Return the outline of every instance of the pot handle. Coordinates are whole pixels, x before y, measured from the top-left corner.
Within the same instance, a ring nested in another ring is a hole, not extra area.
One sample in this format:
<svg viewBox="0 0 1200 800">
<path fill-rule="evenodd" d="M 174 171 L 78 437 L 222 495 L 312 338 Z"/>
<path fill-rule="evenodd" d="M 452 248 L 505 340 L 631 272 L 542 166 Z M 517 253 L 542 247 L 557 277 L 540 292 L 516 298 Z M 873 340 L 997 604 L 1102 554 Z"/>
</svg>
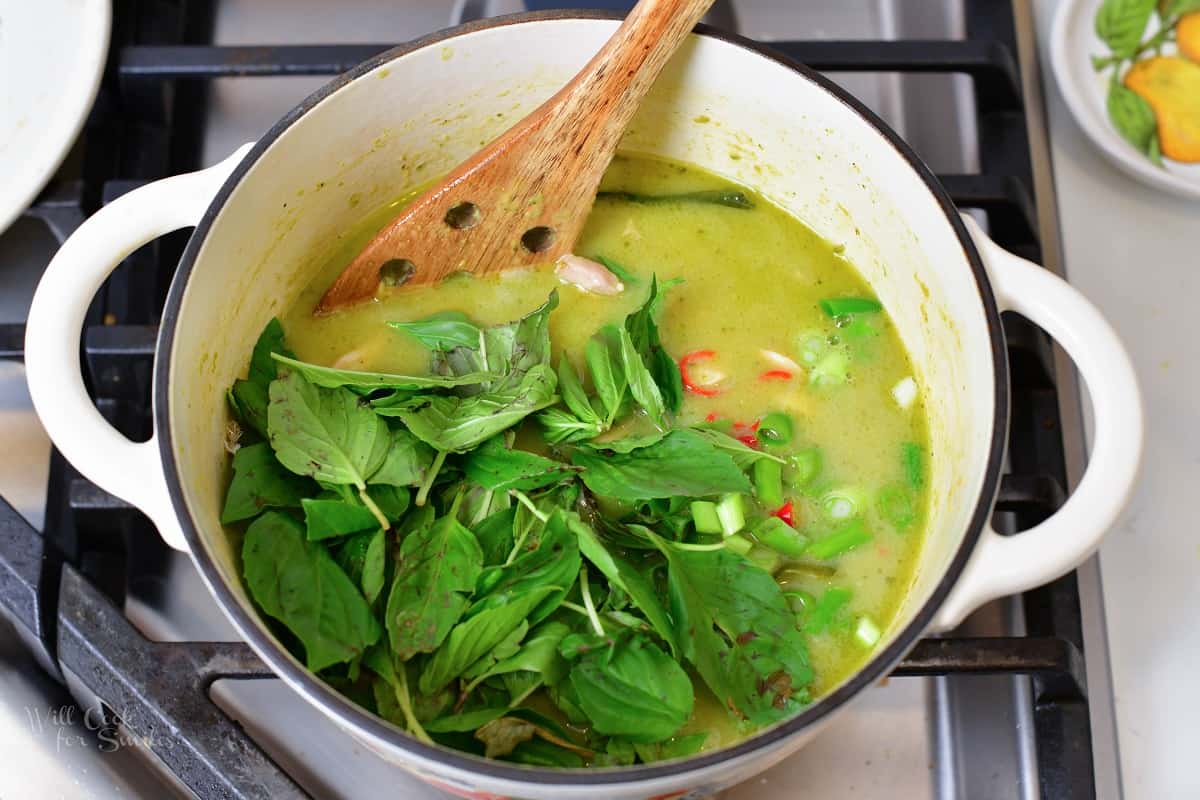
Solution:
<svg viewBox="0 0 1200 800">
<path fill-rule="evenodd" d="M 82 379 L 79 347 L 86 312 L 96 292 L 115 267 L 135 250 L 158 237 L 175 230 L 196 225 L 235 166 L 242 160 L 251 145 L 245 145 L 219 164 L 200 171 L 159 180 L 136 189 L 111 202 L 91 216 L 66 240 L 48 265 L 36 289 L 26 323 L 25 358 L 26 376 L 33 405 L 50 438 L 72 465 L 102 489 L 136 506 L 152 520 L 165 542 L 175 549 L 187 550 L 167 489 L 156 434 L 144 442 L 133 442 L 112 427 L 93 404 Z"/>
<path fill-rule="evenodd" d="M 1049 333 L 1072 359 L 1089 389 L 1095 423 L 1092 447 L 1086 472 L 1069 499 L 1054 515 L 1033 528 L 1008 537 L 986 528 L 963 572 L 931 626 L 934 630 L 947 630 L 959 624 L 966 615 L 985 602 L 1040 586 L 1067 573 L 1092 554 L 1127 502 L 1137 478 L 1143 446 L 1143 408 L 1134 367 L 1120 339 L 1096 307 L 1067 282 L 1043 268 L 1000 248 L 968 217 L 963 217 L 986 267 L 1001 309 L 1017 312 Z"/>
</svg>

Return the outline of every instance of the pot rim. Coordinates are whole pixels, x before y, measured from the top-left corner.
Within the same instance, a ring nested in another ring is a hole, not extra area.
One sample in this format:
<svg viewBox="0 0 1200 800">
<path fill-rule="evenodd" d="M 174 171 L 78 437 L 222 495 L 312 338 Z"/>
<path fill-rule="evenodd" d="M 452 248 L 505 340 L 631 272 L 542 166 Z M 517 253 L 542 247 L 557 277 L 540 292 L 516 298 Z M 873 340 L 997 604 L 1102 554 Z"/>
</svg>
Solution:
<svg viewBox="0 0 1200 800">
<path fill-rule="evenodd" d="M 931 171 L 895 132 L 860 101 L 826 77 L 757 41 L 700 24 L 694 33 L 728 43 L 780 64 L 839 99 L 882 136 L 920 177 L 954 231 L 975 279 L 989 334 L 994 379 L 992 433 L 984 479 L 968 528 L 947 568 L 928 600 L 898 635 L 847 680 L 791 718 L 727 747 L 680 759 L 626 767 L 557 768 L 529 767 L 480 757 L 440 745 L 424 743 L 349 700 L 305 668 L 271 637 L 260 618 L 243 607 L 214 563 L 187 506 L 172 443 L 169 384 L 170 361 L 183 293 L 207 234 L 230 196 L 258 159 L 280 136 L 323 100 L 370 71 L 411 52 L 478 31 L 521 24 L 570 19 L 615 21 L 623 17 L 609 12 L 554 10 L 497 16 L 441 30 L 383 52 L 328 82 L 286 114 L 254 145 L 222 185 L 190 237 L 172 281 L 163 312 L 156 352 L 153 393 L 155 427 L 169 495 L 193 561 L 222 609 L 243 638 L 277 674 L 323 712 L 389 746 L 446 766 L 498 780 L 549 786 L 596 787 L 665 779 L 730 762 L 781 743 L 839 708 L 887 674 L 924 633 L 964 569 L 990 516 L 999 484 L 1009 419 L 1009 390 L 1007 352 L 998 306 L 980 256 L 951 199 Z"/>
</svg>

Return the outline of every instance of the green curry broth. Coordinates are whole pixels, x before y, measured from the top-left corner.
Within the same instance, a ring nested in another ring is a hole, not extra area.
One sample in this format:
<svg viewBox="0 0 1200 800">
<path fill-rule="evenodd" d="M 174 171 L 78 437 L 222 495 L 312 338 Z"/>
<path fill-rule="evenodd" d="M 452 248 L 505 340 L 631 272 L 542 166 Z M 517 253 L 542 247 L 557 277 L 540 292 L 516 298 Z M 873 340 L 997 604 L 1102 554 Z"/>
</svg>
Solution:
<svg viewBox="0 0 1200 800">
<path fill-rule="evenodd" d="M 660 282 L 681 277 L 684 282 L 669 289 L 659 324 L 664 347 L 675 359 L 699 349 L 716 351 L 701 367 L 710 376 L 721 375 L 716 397 L 686 396 L 679 422 L 693 424 L 710 416 L 749 423 L 777 410 L 787 412 L 795 422 L 794 448 L 819 447 L 824 467 L 815 482 L 793 496 L 798 529 L 817 536 L 834 526 L 821 512 L 823 491 L 843 487 L 861 490 L 868 501 L 863 517 L 874 540 L 840 557 L 834 577 L 799 576 L 786 587 L 818 595 L 831 585 L 851 588 L 850 617 L 865 614 L 886 630 L 911 584 L 922 539 L 921 523 L 928 500 L 923 491 L 917 494 L 918 523 L 898 532 L 879 512 L 874 499 L 880 488 L 903 482 L 900 451 L 903 442 L 917 442 L 928 453 L 925 413 L 919 399 L 905 411 L 891 398 L 891 387 L 914 372 L 894 327 L 884 312 L 870 315 L 868 336 L 849 342 L 818 305 L 821 298 L 873 295 L 865 281 L 828 243 L 796 219 L 752 192 L 753 208 L 748 210 L 701 204 L 643 204 L 601 198 L 596 203 L 574 252 L 613 259 L 638 277 L 619 297 L 600 297 L 560 284 L 550 269 L 538 269 L 482 279 L 455 277 L 438 287 L 399 289 L 368 305 L 330 317 L 314 318 L 310 313 L 321 294 L 350 259 L 413 195 L 407 195 L 371 214 L 345 238 L 282 321 L 290 344 L 301 360 L 353 369 L 420 373 L 428 370 L 429 353 L 423 346 L 385 322 L 417 320 L 443 310 L 465 310 L 478 324 L 498 324 L 520 317 L 542 303 L 551 290 L 558 288 L 561 303 L 550 319 L 555 353 L 568 355 L 581 366 L 584 342 L 602 325 L 618 321 L 643 303 L 652 273 Z M 682 164 L 641 156 L 618 155 L 604 178 L 602 189 L 662 195 L 728 187 L 728 182 Z M 778 367 L 761 354 L 767 349 L 800 361 L 799 340 L 811 331 L 835 338 L 851 357 L 845 384 L 813 387 L 803 370 L 789 380 L 763 380 L 761 374 Z M 847 629 L 808 637 L 816 677 L 810 691 L 820 697 L 860 667 L 871 653 Z M 680 732 L 710 731 L 705 750 L 733 742 L 740 736 L 729 715 L 696 677 L 697 701 L 692 721 Z"/>
</svg>

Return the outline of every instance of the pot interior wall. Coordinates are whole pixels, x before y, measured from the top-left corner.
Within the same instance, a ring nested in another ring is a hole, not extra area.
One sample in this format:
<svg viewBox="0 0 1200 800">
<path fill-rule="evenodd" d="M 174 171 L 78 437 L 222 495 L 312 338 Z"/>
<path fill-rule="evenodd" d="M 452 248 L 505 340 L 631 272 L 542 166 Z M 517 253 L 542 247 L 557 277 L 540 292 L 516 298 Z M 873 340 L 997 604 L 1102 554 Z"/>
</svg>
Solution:
<svg viewBox="0 0 1200 800">
<path fill-rule="evenodd" d="M 315 104 L 277 138 L 241 180 L 216 218 L 194 265 L 180 308 L 170 373 L 171 437 L 189 509 L 207 550 L 245 605 L 235 546 L 217 521 L 228 469 L 222 439 L 227 419 L 224 389 L 246 369 L 251 347 L 265 322 L 290 304 L 337 241 L 365 212 L 444 172 L 540 103 L 575 72 L 613 30 L 615 22 L 564 19 L 503 25 L 427 45 L 366 73 Z M 694 36 L 663 76 L 625 138 L 625 148 L 679 158 L 757 189 L 831 241 L 845 245 L 846 256 L 868 279 L 891 314 L 913 359 L 930 419 L 932 500 L 928 542 L 910 599 L 889 633 L 895 633 L 930 596 L 968 527 L 986 467 L 993 415 L 993 368 L 982 301 L 961 246 L 929 190 L 889 142 L 845 104 L 788 68 L 732 43 Z"/>
</svg>

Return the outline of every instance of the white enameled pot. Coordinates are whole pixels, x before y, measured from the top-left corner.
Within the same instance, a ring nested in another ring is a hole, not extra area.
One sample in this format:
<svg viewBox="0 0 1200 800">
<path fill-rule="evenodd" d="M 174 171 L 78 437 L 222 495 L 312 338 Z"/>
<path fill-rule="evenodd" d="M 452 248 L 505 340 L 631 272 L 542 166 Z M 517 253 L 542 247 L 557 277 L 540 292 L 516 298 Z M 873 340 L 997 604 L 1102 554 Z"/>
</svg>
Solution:
<svg viewBox="0 0 1200 800">
<path fill-rule="evenodd" d="M 265 628 L 242 586 L 236 556 L 218 519 L 227 472 L 225 388 L 245 370 L 252 345 L 265 322 L 292 302 L 341 232 L 358 223 L 363 213 L 442 173 L 539 104 L 581 67 L 616 27 L 614 19 L 554 13 L 495 19 L 443 32 L 384 54 L 328 85 L 280 121 L 262 140 L 209 169 L 152 183 L 113 202 L 89 219 L 59 251 L 38 288 L 27 324 L 27 375 L 34 403 L 53 441 L 83 475 L 146 512 L 171 546 L 188 550 L 213 595 L 242 636 L 295 691 L 388 760 L 450 790 L 479 797 L 566 798 L 641 798 L 730 785 L 768 767 L 805 743 L 831 716 L 879 678 L 925 633 L 947 629 L 986 600 L 1037 586 L 1068 571 L 1090 554 L 1123 506 L 1136 476 L 1142 441 L 1142 407 L 1130 361 L 1111 328 L 1083 296 L 1041 268 L 1002 251 L 954 208 L 927 168 L 870 112 L 822 77 L 735 37 L 709 32 L 692 37 L 665 72 L 625 137 L 624 149 L 668 155 L 753 187 L 846 251 L 887 307 L 911 355 L 931 423 L 931 500 L 927 543 L 908 599 L 867 666 L 794 718 L 729 748 L 678 761 L 630 768 L 558 771 L 493 762 L 419 742 L 338 695 L 306 671 Z M 1065 507 L 1040 526 L 1007 538 L 988 527 L 1003 460 L 1008 414 L 1008 373 L 1000 310 L 1025 315 L 1053 335 L 1073 358 L 1091 390 L 1096 430 L 1089 469 Z M 155 236 L 196 225 L 171 289 L 161 327 L 154 381 L 155 437 L 131 443 L 108 425 L 90 402 L 80 375 L 78 348 L 85 311 L 95 291 L 118 261 Z"/>
</svg>

